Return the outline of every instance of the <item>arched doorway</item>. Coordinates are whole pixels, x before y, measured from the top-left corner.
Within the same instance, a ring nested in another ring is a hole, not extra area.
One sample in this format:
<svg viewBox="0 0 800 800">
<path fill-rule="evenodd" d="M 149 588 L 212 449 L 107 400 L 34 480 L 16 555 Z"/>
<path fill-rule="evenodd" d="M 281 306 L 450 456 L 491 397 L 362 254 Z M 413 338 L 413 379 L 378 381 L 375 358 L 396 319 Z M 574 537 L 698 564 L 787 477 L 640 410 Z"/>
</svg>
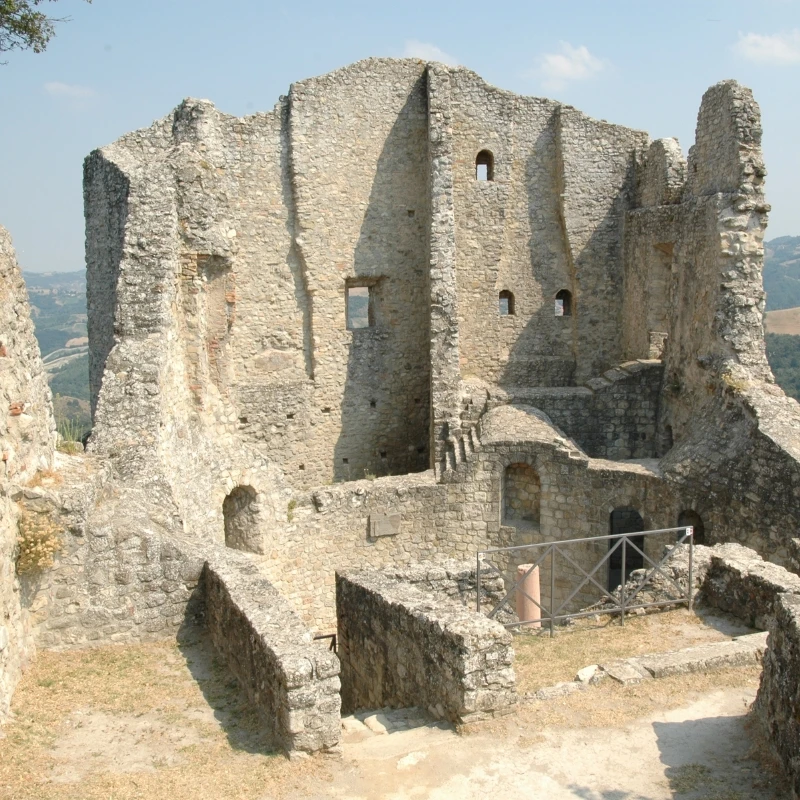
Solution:
<svg viewBox="0 0 800 800">
<path fill-rule="evenodd" d="M 226 497 L 223 502 L 223 512 L 225 539 L 226 546 L 236 549 L 251 552 L 259 552 L 258 542 L 259 537 L 257 513 L 258 507 L 256 501 L 257 495 L 256 490 L 249 486 L 237 486 Z"/>
<path fill-rule="evenodd" d="M 634 546 L 644 551 L 644 536 L 632 536 L 628 540 L 619 545 L 609 557 L 608 572 L 608 587 L 611 592 L 623 583 L 623 548 L 625 552 L 625 570 L 624 581 L 626 582 L 631 572 L 644 567 L 644 557 Z M 610 516 L 610 534 L 636 533 L 644 531 L 644 522 L 639 512 L 632 508 L 625 507 L 612 510 Z M 609 550 L 617 545 L 619 540 L 611 539 L 609 543 Z"/>
<path fill-rule="evenodd" d="M 541 485 L 538 473 L 529 465 L 525 463 L 515 463 L 508 466 L 505 470 L 503 478 L 502 515 L 503 524 L 518 527 L 524 527 L 538 525 L 540 520 L 540 505 Z"/>
<path fill-rule="evenodd" d="M 703 520 L 697 512 L 691 509 L 687 509 L 680 512 L 677 523 L 678 527 L 691 526 L 694 528 L 693 541 L 694 544 L 705 544 L 705 532 Z M 682 538 L 683 532 L 678 532 L 678 538 Z"/>
</svg>

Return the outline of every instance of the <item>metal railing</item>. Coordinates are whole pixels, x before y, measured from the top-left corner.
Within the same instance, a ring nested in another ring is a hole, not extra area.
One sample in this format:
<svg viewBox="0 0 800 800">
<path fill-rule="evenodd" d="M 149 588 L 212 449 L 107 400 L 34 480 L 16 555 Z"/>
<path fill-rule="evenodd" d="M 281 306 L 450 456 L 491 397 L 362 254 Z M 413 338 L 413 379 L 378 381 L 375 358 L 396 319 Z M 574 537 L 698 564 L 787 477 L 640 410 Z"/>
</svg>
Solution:
<svg viewBox="0 0 800 800">
<path fill-rule="evenodd" d="M 486 616 L 493 618 L 504 608 L 511 608 L 508 601 L 519 592 L 537 606 L 541 614 L 538 620 L 525 620 L 503 623 L 508 628 L 523 626 L 530 627 L 532 623 L 549 623 L 551 637 L 554 636 L 555 622 L 601 614 L 619 614 L 623 626 L 626 612 L 651 607 L 661 607 L 686 603 L 691 611 L 693 603 L 693 526 L 680 527 L 638 532 L 633 532 L 483 550 L 477 553 L 477 611 L 481 614 L 481 572 L 488 567 L 503 576 L 502 570 L 485 559 L 489 556 L 541 550 L 531 565 Z M 560 555 L 585 577 L 556 608 L 556 555 Z M 549 608 L 545 608 L 541 601 L 530 596 L 521 586 L 538 566 L 545 566 L 549 555 L 550 571 L 550 597 Z M 588 572 L 565 551 L 578 545 L 595 544 L 605 541 L 609 543 L 607 551 Z M 607 598 L 612 601 L 601 608 L 569 613 L 564 611 L 583 588 L 590 583 L 600 590 L 601 596 L 597 601 Z M 621 547 L 621 585 L 612 590 L 605 587 L 594 578 L 597 573 Z M 637 597 L 645 587 L 652 583 L 656 574 L 660 576 L 677 591 L 678 596 L 649 602 L 636 602 Z M 688 582 L 685 590 L 671 577 L 663 572 L 662 567 L 674 557 L 686 551 L 680 546 L 688 544 Z M 645 553 L 644 540 L 658 534 L 678 534 L 657 563 Z M 626 574 L 628 547 L 642 558 L 642 564 L 650 564 L 641 580 L 636 579 L 633 587 L 628 586 L 632 579 Z M 640 548 L 634 540 L 638 540 L 643 544 Z"/>
</svg>

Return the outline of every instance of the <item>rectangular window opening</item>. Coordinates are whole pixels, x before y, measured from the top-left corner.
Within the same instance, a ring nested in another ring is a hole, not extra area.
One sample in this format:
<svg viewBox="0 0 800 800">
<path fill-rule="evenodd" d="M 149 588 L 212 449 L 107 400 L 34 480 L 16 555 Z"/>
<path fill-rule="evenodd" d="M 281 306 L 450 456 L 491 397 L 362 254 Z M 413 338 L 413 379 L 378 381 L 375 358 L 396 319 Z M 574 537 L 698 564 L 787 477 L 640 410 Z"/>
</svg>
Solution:
<svg viewBox="0 0 800 800">
<path fill-rule="evenodd" d="M 347 326 L 348 330 L 357 330 L 374 326 L 373 287 L 365 285 L 347 285 L 346 290 L 346 306 Z"/>
</svg>

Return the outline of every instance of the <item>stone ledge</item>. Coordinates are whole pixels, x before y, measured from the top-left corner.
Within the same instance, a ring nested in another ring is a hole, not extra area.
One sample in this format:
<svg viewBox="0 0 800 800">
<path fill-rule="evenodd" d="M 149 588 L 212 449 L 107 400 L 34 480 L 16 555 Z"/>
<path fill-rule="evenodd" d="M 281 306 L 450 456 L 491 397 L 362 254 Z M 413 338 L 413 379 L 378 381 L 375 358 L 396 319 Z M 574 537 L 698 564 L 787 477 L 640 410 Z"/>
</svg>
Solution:
<svg viewBox="0 0 800 800">
<path fill-rule="evenodd" d="M 693 647 L 673 652 L 639 657 L 629 660 L 648 672 L 654 678 L 659 678 L 690 673 L 717 670 L 732 667 L 755 665 L 761 663 L 766 644 L 766 634 L 755 634 L 733 640 Z M 750 637 L 756 637 L 755 641 Z"/>
</svg>

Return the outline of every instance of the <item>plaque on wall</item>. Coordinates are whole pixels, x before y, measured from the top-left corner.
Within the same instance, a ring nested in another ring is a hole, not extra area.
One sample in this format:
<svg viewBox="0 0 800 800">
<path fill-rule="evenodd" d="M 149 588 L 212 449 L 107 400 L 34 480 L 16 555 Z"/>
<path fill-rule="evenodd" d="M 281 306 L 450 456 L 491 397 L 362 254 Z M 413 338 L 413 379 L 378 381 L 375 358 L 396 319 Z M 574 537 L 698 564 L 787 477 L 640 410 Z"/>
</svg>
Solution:
<svg viewBox="0 0 800 800">
<path fill-rule="evenodd" d="M 370 515 L 369 529 L 371 538 L 378 538 L 398 535 L 400 531 L 401 519 L 401 515 L 397 513 L 393 514 L 374 514 Z"/>
</svg>

